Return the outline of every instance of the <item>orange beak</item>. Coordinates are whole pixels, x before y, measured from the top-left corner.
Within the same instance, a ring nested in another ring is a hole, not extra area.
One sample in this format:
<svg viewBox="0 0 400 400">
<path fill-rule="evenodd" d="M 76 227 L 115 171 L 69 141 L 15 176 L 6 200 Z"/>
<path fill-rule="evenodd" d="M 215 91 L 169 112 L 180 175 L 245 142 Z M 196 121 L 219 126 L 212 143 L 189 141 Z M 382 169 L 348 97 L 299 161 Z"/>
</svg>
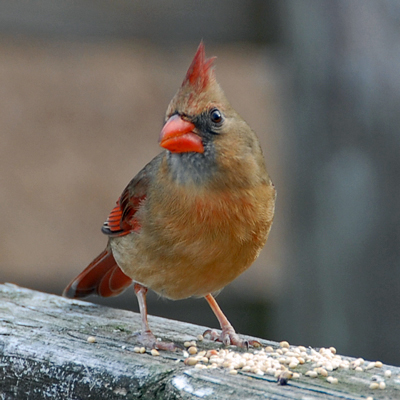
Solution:
<svg viewBox="0 0 400 400">
<path fill-rule="evenodd" d="M 195 125 L 188 121 L 183 120 L 178 114 L 171 116 L 165 124 L 160 134 L 160 146 L 174 153 L 193 152 L 204 153 L 204 148 L 201 138 L 193 132 Z"/>
</svg>

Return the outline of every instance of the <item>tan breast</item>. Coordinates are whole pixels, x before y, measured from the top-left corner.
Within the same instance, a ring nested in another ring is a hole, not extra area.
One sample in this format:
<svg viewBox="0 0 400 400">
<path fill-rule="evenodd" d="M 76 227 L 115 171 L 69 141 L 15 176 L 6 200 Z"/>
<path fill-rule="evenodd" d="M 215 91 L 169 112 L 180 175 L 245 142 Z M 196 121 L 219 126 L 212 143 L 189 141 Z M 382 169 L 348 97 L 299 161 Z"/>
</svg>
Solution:
<svg viewBox="0 0 400 400">
<path fill-rule="evenodd" d="M 267 238 L 273 219 L 275 199 L 275 191 L 272 185 L 264 184 L 233 195 L 231 191 L 208 193 L 178 188 L 165 199 L 159 194 L 164 191 L 158 190 L 149 197 L 145 215 L 143 219 L 141 232 L 113 239 L 111 243 L 115 259 L 126 274 L 136 281 L 166 297 L 177 299 L 193 296 L 201 296 L 220 290 L 250 266 L 257 257 Z"/>
</svg>

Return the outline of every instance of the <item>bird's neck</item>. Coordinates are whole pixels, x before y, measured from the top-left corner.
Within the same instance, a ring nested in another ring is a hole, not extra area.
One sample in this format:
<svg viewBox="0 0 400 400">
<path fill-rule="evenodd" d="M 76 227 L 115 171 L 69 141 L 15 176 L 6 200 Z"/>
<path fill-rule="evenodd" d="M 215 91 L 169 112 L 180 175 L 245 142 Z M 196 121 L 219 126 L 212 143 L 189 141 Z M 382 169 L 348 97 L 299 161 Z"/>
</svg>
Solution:
<svg viewBox="0 0 400 400">
<path fill-rule="evenodd" d="M 215 157 L 207 152 L 203 153 L 188 152 L 186 153 L 176 153 L 166 152 L 166 158 L 171 178 L 179 184 L 184 185 L 192 185 L 190 184 L 202 185 L 206 184 L 217 169 L 217 165 L 215 161 Z"/>
</svg>

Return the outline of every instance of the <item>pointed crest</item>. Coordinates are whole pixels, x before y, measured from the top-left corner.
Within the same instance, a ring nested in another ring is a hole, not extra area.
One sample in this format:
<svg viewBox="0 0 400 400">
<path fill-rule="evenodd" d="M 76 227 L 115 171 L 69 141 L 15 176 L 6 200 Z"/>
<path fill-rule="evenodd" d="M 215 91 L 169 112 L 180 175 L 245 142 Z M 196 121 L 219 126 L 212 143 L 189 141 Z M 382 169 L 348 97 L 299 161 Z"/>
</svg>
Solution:
<svg viewBox="0 0 400 400">
<path fill-rule="evenodd" d="M 209 83 L 212 78 L 213 80 L 214 74 L 212 68 L 215 57 L 210 58 L 206 60 L 205 53 L 205 47 L 202 41 L 201 41 L 193 60 L 188 70 L 185 78 L 181 86 L 189 85 L 198 91 L 202 91 Z"/>
</svg>

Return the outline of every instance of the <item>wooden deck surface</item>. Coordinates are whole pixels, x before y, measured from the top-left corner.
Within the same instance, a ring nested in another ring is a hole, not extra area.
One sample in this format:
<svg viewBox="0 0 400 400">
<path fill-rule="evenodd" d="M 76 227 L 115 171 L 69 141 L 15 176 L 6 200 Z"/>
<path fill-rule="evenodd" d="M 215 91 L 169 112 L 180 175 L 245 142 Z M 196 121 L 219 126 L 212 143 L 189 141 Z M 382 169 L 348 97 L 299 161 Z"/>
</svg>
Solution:
<svg viewBox="0 0 400 400">
<path fill-rule="evenodd" d="M 308 360 L 288 369 L 300 375 L 295 379 L 290 379 L 286 385 L 277 385 L 277 378 L 266 372 L 262 375 L 236 368 L 236 373 L 231 373 L 226 367 L 207 368 L 212 362 L 197 362 L 205 367 L 188 366 L 184 362 L 187 356 L 182 349 L 173 353 L 160 351 L 158 356 L 153 356 L 148 348 L 144 354 L 135 352 L 135 333 L 140 328 L 140 317 L 136 313 L 114 309 L 34 291 L 9 284 L 0 284 L 0 400 L 72 399 L 195 399 L 350 399 L 400 399 L 400 368 L 391 366 L 371 367 L 369 360 L 361 363 L 362 372 L 354 369 L 355 360 L 342 356 L 343 361 L 350 361 L 351 369 L 340 368 L 328 371 L 328 375 L 338 379 L 338 383 L 329 383 L 323 374 L 314 379 L 306 376 L 306 372 L 318 367 Z M 150 316 L 149 321 L 156 336 L 168 341 L 173 341 L 184 348 L 184 342 L 195 340 L 207 328 L 186 323 Z M 264 349 L 252 349 L 249 353 L 266 354 L 265 346 L 271 346 L 277 360 L 280 356 L 275 351 L 279 349 L 283 356 L 296 348 L 283 349 L 279 343 L 259 339 Z M 216 349 L 219 353 L 224 347 L 208 340 L 197 341 L 198 352 Z M 245 352 L 230 347 L 231 355 L 241 357 Z M 385 389 L 370 389 L 373 381 Z M 307 355 L 319 350 L 307 348 Z M 88 339 L 90 335 L 96 339 L 92 344 Z"/>
</svg>

